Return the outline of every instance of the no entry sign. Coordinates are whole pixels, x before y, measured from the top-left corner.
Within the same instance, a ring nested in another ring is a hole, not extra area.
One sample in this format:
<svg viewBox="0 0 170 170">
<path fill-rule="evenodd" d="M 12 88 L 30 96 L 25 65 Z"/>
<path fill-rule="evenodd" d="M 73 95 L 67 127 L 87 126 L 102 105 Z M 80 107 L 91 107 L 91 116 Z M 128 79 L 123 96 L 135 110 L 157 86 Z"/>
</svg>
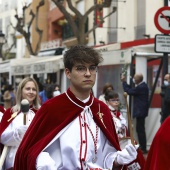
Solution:
<svg viewBox="0 0 170 170">
<path fill-rule="evenodd" d="M 166 6 L 161 8 L 156 12 L 154 19 L 155 25 L 159 31 L 165 34 L 170 34 L 170 7 Z"/>
</svg>

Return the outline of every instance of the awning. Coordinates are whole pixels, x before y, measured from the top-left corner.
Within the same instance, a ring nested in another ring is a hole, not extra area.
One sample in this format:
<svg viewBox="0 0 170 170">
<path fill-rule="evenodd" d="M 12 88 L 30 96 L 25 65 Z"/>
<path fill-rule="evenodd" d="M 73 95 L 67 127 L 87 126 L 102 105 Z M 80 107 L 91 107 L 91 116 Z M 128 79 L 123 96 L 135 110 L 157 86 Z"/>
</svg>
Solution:
<svg viewBox="0 0 170 170">
<path fill-rule="evenodd" d="M 39 58 L 40 57 L 45 56 L 43 57 L 48 56 L 61 55 L 62 55 L 62 53 L 64 49 L 64 47 L 57 47 L 59 48 L 51 49 L 43 50 L 38 53 Z"/>
<path fill-rule="evenodd" d="M 154 44 L 149 44 L 151 45 L 146 45 L 136 46 L 132 48 L 132 52 L 133 50 L 132 55 L 133 56 L 139 56 L 137 57 L 143 56 L 147 57 L 149 59 L 157 58 L 159 57 L 163 57 L 164 55 L 163 53 L 159 53 L 155 52 L 154 48 Z"/>
<path fill-rule="evenodd" d="M 121 47 L 120 43 L 115 43 L 113 44 L 105 45 L 97 47 L 95 47 L 96 50 L 100 52 L 101 52 L 102 56 L 104 60 L 101 64 L 104 65 L 109 65 L 126 64 L 131 63 L 132 54 L 132 50 L 131 48 L 125 49 L 120 49 Z"/>
<path fill-rule="evenodd" d="M 127 49 L 125 50 L 120 50 L 108 51 L 102 52 L 102 56 L 104 59 L 103 63 L 101 64 L 104 65 L 113 65 L 122 64 L 126 64 L 131 63 L 132 53 L 131 55 L 132 50 L 131 49 Z"/>
<path fill-rule="evenodd" d="M 12 59 L 10 62 L 11 71 L 11 75 L 23 75 L 34 74 L 47 73 L 51 73 L 56 72 L 62 68 L 63 68 L 63 63 L 62 59 L 64 57 L 61 55 L 59 56 L 41 57 L 21 58 L 23 59 Z"/>
<path fill-rule="evenodd" d="M 7 61 L 0 63 L 0 73 L 3 73 L 10 72 L 10 61 Z"/>
</svg>

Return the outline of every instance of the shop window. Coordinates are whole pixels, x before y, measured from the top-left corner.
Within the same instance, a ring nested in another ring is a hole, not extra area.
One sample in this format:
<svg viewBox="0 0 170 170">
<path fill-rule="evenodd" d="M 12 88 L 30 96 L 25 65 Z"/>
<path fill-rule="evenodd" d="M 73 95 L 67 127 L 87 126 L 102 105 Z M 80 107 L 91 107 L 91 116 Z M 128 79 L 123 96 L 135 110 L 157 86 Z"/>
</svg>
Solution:
<svg viewBox="0 0 170 170">
<path fill-rule="evenodd" d="M 74 35 L 72 31 L 71 26 L 67 23 L 64 25 L 63 26 L 62 32 L 63 30 L 62 35 L 63 40 L 64 40 L 74 37 Z M 85 24 L 85 32 L 89 31 L 88 30 L 88 17 Z M 77 19 L 76 18 L 75 22 L 78 27 L 78 23 L 79 24 Z"/>
</svg>

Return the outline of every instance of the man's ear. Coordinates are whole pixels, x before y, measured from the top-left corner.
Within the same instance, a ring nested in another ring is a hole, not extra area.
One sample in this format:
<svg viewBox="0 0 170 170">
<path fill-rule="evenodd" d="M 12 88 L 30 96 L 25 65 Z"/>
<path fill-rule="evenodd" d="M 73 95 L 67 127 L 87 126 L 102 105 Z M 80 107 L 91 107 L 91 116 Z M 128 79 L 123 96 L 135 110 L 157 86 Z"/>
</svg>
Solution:
<svg viewBox="0 0 170 170">
<path fill-rule="evenodd" d="M 68 68 L 65 68 L 65 74 L 69 80 L 71 77 L 70 76 L 71 72 Z"/>
</svg>

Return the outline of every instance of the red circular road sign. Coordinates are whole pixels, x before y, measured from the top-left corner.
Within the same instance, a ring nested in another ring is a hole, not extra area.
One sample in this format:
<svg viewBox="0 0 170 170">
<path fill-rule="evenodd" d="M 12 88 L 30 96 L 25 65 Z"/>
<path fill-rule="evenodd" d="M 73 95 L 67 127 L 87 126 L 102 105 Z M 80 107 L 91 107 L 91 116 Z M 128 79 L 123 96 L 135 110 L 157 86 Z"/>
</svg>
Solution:
<svg viewBox="0 0 170 170">
<path fill-rule="evenodd" d="M 165 34 L 170 34 L 170 7 L 166 6 L 161 8 L 156 12 L 154 19 L 155 25 L 159 31 Z"/>
</svg>

